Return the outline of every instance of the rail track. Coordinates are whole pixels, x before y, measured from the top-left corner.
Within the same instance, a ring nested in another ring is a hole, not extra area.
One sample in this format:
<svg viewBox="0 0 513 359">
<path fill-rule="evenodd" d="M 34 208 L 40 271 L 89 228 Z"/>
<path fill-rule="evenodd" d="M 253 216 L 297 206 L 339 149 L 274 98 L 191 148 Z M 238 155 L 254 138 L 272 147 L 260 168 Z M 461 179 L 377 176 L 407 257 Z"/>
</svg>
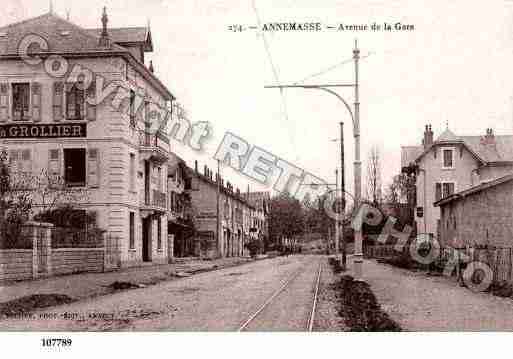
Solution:
<svg viewBox="0 0 513 359">
<path fill-rule="evenodd" d="M 304 272 L 305 268 L 301 268 L 287 278 L 280 288 L 278 288 L 247 320 L 238 328 L 238 332 L 246 330 L 246 328 L 268 308 L 279 299 L 281 293 L 283 293 L 298 276 Z M 313 296 L 308 318 L 307 322 L 305 326 L 305 330 L 309 332 L 313 331 L 315 317 L 317 305 L 319 288 L 322 272 L 322 266 L 323 260 L 320 260 L 314 285 Z"/>
</svg>

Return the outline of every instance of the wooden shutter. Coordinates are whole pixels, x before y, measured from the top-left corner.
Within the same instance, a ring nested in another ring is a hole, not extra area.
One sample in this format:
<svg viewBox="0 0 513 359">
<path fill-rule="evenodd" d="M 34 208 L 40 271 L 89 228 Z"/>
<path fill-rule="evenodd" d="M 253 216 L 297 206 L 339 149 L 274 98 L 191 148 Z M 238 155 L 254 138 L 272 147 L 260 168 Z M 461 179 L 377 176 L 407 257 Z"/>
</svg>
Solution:
<svg viewBox="0 0 513 359">
<path fill-rule="evenodd" d="M 11 168 L 11 171 L 16 172 L 22 171 L 21 170 L 21 166 L 20 151 L 11 149 L 8 153 L 9 160 L 9 164 Z"/>
<path fill-rule="evenodd" d="M 98 149 L 89 149 L 88 152 L 88 164 L 87 162 L 88 179 L 87 179 L 89 187 L 99 187 L 99 153 Z"/>
<path fill-rule="evenodd" d="M 64 119 L 75 119 L 76 110 L 76 106 L 78 105 L 77 97 L 75 92 L 72 92 L 74 88 L 74 83 L 66 82 L 64 85 L 64 94 L 65 98 L 63 106 L 64 106 Z"/>
<path fill-rule="evenodd" d="M 61 151 L 58 149 L 50 149 L 48 154 L 49 158 L 48 167 L 48 178 L 50 182 L 49 184 L 52 188 L 59 183 L 61 175 Z"/>
<path fill-rule="evenodd" d="M 9 84 L 7 83 L 0 83 L 0 122 L 6 122 L 9 118 Z"/>
<path fill-rule="evenodd" d="M 21 151 L 21 171 L 27 174 L 31 174 L 32 172 L 31 149 L 25 149 Z"/>
<path fill-rule="evenodd" d="M 442 197 L 442 187 L 441 183 L 436 183 L 435 188 L 435 201 L 437 201 L 441 199 Z"/>
<path fill-rule="evenodd" d="M 54 121 L 60 121 L 63 119 L 64 105 L 64 86 L 63 82 L 54 82 L 53 87 L 53 115 Z"/>
<path fill-rule="evenodd" d="M 86 101 L 86 116 L 85 116 L 88 121 L 92 121 L 96 120 L 96 84 L 94 80 L 93 80 L 90 85 L 86 92 L 86 97 L 91 100 L 90 101 Z"/>
<path fill-rule="evenodd" d="M 41 90 L 41 84 L 37 82 L 33 82 L 31 86 L 32 96 L 32 119 L 35 123 L 41 120 L 41 97 L 42 99 Z"/>
</svg>

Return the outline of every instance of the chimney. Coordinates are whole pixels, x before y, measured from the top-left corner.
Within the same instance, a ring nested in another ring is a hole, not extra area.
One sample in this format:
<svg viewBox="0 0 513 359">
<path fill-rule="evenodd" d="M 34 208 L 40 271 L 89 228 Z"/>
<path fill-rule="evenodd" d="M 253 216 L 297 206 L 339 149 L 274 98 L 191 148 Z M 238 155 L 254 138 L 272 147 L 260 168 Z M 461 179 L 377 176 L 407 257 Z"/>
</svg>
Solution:
<svg viewBox="0 0 513 359">
<path fill-rule="evenodd" d="M 149 71 L 152 73 L 154 73 L 154 67 L 152 61 L 153 60 L 150 60 L 149 67 Z"/>
<path fill-rule="evenodd" d="M 195 163 L 195 171 L 197 174 L 198 170 L 198 162 L 196 159 L 194 163 Z"/>
<path fill-rule="evenodd" d="M 481 142 L 484 144 L 489 145 L 494 145 L 495 143 L 495 139 L 494 135 L 493 130 L 492 128 L 487 128 L 486 131 L 486 135 L 482 138 Z"/>
<path fill-rule="evenodd" d="M 107 29 L 108 18 L 106 10 L 106 6 L 103 9 L 102 19 L 101 17 L 102 25 L 102 30 L 99 41 L 99 46 L 108 48 L 109 46 L 110 48 L 110 40 L 109 35 Z"/>
<path fill-rule="evenodd" d="M 431 129 L 431 125 L 425 125 L 424 137 L 422 141 L 424 148 L 425 149 L 429 148 L 433 143 L 433 132 Z"/>
</svg>

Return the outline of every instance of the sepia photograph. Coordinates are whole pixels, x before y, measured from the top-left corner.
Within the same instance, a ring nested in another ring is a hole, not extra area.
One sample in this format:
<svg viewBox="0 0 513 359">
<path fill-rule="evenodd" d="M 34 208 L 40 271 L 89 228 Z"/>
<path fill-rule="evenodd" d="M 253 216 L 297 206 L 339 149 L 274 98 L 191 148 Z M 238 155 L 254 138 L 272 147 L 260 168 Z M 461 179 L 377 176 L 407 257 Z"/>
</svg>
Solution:
<svg viewBox="0 0 513 359">
<path fill-rule="evenodd" d="M 513 1 L 495 0 L 484 3 L 463 1 L 295 0 L 88 0 L 3 0 L 0 9 L 0 339 L 3 348 L 16 341 L 40 352 L 84 352 L 110 334 L 119 346 L 131 342 L 154 348 L 178 342 L 178 336 L 208 356 L 213 333 L 221 334 L 218 344 L 236 342 L 244 349 L 233 356 L 255 356 L 271 342 L 284 343 L 270 358 L 289 347 L 297 357 L 311 357 L 315 342 L 327 356 L 354 345 L 341 355 L 360 355 L 365 346 L 382 356 L 380 345 L 368 345 L 370 337 L 391 346 L 408 338 L 423 346 L 421 332 L 451 346 L 450 333 L 466 333 L 462 346 L 468 348 L 481 332 L 493 332 L 504 339 L 513 331 L 513 9 Z"/>
</svg>

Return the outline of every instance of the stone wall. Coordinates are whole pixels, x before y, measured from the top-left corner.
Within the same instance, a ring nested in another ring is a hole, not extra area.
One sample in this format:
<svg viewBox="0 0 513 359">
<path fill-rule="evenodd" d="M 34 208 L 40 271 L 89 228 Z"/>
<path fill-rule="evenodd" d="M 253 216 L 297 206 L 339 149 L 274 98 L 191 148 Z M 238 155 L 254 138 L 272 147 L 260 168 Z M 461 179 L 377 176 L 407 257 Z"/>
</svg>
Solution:
<svg viewBox="0 0 513 359">
<path fill-rule="evenodd" d="M 0 250 L 0 281 L 20 280 L 31 279 L 33 276 L 33 249 L 9 249 L 7 250 Z"/>
<path fill-rule="evenodd" d="M 443 245 L 459 247 L 482 245 L 489 245 L 499 247 L 513 247 L 513 181 L 509 181 L 466 196 L 452 201 L 441 206 L 441 240 Z"/>
</svg>

